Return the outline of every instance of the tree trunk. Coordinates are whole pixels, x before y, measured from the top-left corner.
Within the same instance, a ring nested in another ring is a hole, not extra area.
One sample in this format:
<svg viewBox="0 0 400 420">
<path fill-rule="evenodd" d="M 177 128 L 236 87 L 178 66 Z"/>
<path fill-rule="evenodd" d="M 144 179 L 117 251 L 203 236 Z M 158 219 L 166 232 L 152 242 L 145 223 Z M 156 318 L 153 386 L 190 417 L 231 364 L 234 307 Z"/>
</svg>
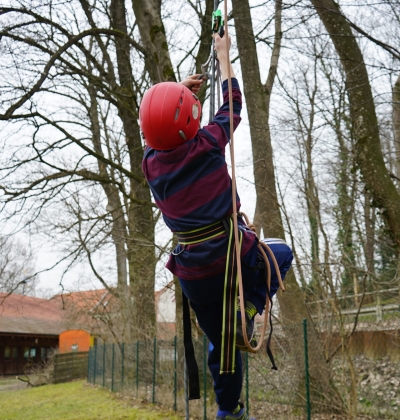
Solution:
<svg viewBox="0 0 400 420">
<path fill-rule="evenodd" d="M 145 59 L 145 65 L 148 72 L 153 83 L 165 81 L 176 81 L 176 79 L 169 53 L 165 30 L 161 17 L 161 1 L 157 0 L 132 0 L 132 5 L 136 20 L 139 29 L 141 40 L 147 52 Z"/>
<path fill-rule="evenodd" d="M 315 98 L 318 88 L 316 78 L 316 64 L 317 60 L 315 60 L 314 69 L 314 85 L 311 92 L 307 86 L 307 94 L 310 104 L 310 112 L 308 120 L 308 127 L 305 118 L 301 118 L 304 122 L 305 136 L 304 145 L 306 156 L 306 167 L 303 173 L 305 190 L 305 197 L 307 204 L 307 210 L 310 227 L 311 257 L 311 270 L 312 276 L 310 286 L 316 300 L 322 299 L 321 291 L 320 249 L 319 241 L 320 215 L 320 204 L 317 186 L 314 179 L 313 156 L 313 135 L 315 116 Z M 301 113 L 301 104 L 297 105 L 298 113 Z"/>
<path fill-rule="evenodd" d="M 149 188 L 143 176 L 143 183 L 130 179 L 130 194 L 135 202 L 130 201 L 128 212 L 128 221 L 129 239 L 127 243 L 127 251 L 129 267 L 130 295 L 128 302 L 131 309 L 131 339 L 150 339 L 156 334 L 156 320 L 154 294 L 155 266 L 154 237 L 154 222 L 151 198 Z M 130 46 L 125 37 L 115 37 L 118 73 L 121 87 L 119 92 L 120 98 L 118 110 L 123 126 L 130 159 L 131 171 L 142 177 L 141 166 L 143 151 L 139 128 L 137 121 L 138 118 L 136 100 L 133 89 L 132 70 L 130 62 Z M 110 7 L 112 25 L 114 29 L 127 34 L 127 27 L 124 0 L 112 0 Z M 145 203 L 142 205 L 135 204 L 139 201 Z"/>
<path fill-rule="evenodd" d="M 253 154 L 255 184 L 257 197 L 257 208 L 255 218 L 258 234 L 262 228 L 265 236 L 274 237 L 284 237 L 284 231 L 277 199 L 270 133 L 268 120 L 269 114 L 269 99 L 272 89 L 273 77 L 269 77 L 266 86 L 262 85 L 261 81 L 255 41 L 251 20 L 249 0 L 233 0 L 233 11 L 237 36 L 237 41 L 243 78 L 244 93 L 248 110 Z M 284 325 L 288 335 L 296 362 L 301 365 L 303 359 L 302 338 L 302 330 L 301 323 L 304 318 L 308 319 L 312 325 L 308 311 L 305 305 L 302 292 L 291 269 L 285 280 L 286 292 L 278 295 Z M 314 403 L 329 410 L 342 410 L 342 401 L 330 382 L 331 374 L 326 364 L 321 344 L 312 329 L 310 333 L 309 341 L 312 348 L 310 365 Z M 279 54 L 281 31 L 280 27 L 281 1 L 276 1 L 277 8 L 275 29 L 276 37 L 270 70 L 270 75 L 274 76 L 276 72 Z"/>
<path fill-rule="evenodd" d="M 350 160 L 351 156 L 351 151 L 346 144 L 340 129 L 340 121 L 336 122 L 336 134 L 339 144 L 339 163 L 337 184 L 338 206 L 338 215 L 337 219 L 338 227 L 338 239 L 340 246 L 342 263 L 344 267 L 344 272 L 342 278 L 341 291 L 343 295 L 349 293 L 358 288 L 358 274 L 356 268 L 356 262 L 353 239 L 353 227 L 357 174 L 351 171 L 352 165 Z"/>
<path fill-rule="evenodd" d="M 252 141 L 252 147 L 256 196 L 256 210 L 254 221 L 258 235 L 263 228 L 264 236 L 277 237 L 282 236 L 283 229 L 275 187 L 275 176 L 273 162 L 272 150 L 268 120 L 269 115 L 267 104 L 270 93 L 264 94 L 265 87 L 261 82 L 259 67 L 253 31 L 251 24 L 250 11 L 248 1 L 238 1 L 233 1 L 233 10 L 237 35 L 237 42 L 244 82 L 244 92 L 249 113 L 249 119 Z"/>
<path fill-rule="evenodd" d="M 365 230 L 365 244 L 364 251 L 368 276 L 368 283 L 369 291 L 373 290 L 376 287 L 373 287 L 375 278 L 375 263 L 374 259 L 375 239 L 375 221 L 376 217 L 375 210 L 371 205 L 371 199 L 370 195 L 367 191 L 365 194 L 364 208 Z"/>
<path fill-rule="evenodd" d="M 393 88 L 393 129 L 395 149 L 395 160 L 396 174 L 399 179 L 397 185 L 400 186 L 400 74 L 397 79 Z"/>
<path fill-rule="evenodd" d="M 111 233 L 116 252 L 117 282 L 118 294 L 126 293 L 128 276 L 127 273 L 127 264 L 125 248 L 127 229 L 122 205 L 117 188 L 111 183 L 103 183 L 102 186 L 107 198 L 107 209 L 110 211 L 113 221 Z M 90 111 L 92 139 L 94 150 L 99 154 L 104 156 L 101 143 L 101 135 L 98 111 L 97 92 L 95 87 L 92 85 L 88 87 L 90 99 Z M 109 179 L 109 175 L 107 171 L 107 165 L 103 162 L 98 160 L 99 175 L 105 179 Z"/>
<path fill-rule="evenodd" d="M 132 5 L 136 18 L 142 42 L 148 52 L 145 58 L 146 69 L 149 73 L 152 83 L 156 83 L 164 81 L 177 81 L 174 72 L 168 49 L 166 36 L 161 16 L 161 2 L 157 0 L 132 0 Z M 213 0 L 206 0 L 206 7 L 204 16 L 200 16 L 201 26 L 201 40 L 199 50 L 196 59 L 196 71 L 200 72 L 201 64 L 207 61 L 211 48 L 211 17 L 213 9 Z M 181 318 L 182 306 L 180 296 L 180 286 L 178 281 L 175 281 L 176 305 L 177 336 L 181 337 Z M 200 91 L 200 100 L 204 100 L 206 87 Z M 148 252 L 154 252 L 154 249 L 149 248 Z M 150 236 L 150 225 L 148 234 Z"/>
<path fill-rule="evenodd" d="M 395 151 L 395 165 L 396 169 L 397 181 L 398 190 L 400 190 L 400 74 L 395 83 L 393 90 L 393 124 Z M 398 258 L 398 262 L 397 266 L 396 275 L 398 280 L 399 292 L 400 297 L 400 258 Z"/>
<path fill-rule="evenodd" d="M 239 54 L 243 78 L 243 85 L 249 117 L 254 167 L 254 173 L 257 201 L 257 208 L 254 223 L 259 234 L 262 227 L 265 237 L 284 237 L 284 233 L 275 186 L 275 178 L 272 154 L 272 148 L 268 120 L 269 113 L 267 106 L 269 91 L 267 97 L 264 94 L 264 87 L 261 82 L 255 41 L 251 21 L 249 1 L 233 0 L 233 9 Z M 288 291 L 283 295 L 281 310 L 285 319 L 286 312 L 289 314 L 295 308 L 296 315 L 294 320 L 292 315 L 287 317 L 286 321 L 301 322 L 303 318 L 308 317 L 308 312 L 303 303 L 302 294 L 291 271 L 287 276 L 285 283 Z M 286 304 L 289 309 L 286 311 Z"/>
<path fill-rule="evenodd" d="M 368 75 L 361 51 L 348 23 L 342 13 L 337 3 L 332 0 L 311 0 L 314 6 L 332 40 L 338 54 L 346 75 L 347 90 L 350 103 L 350 111 L 356 140 L 355 151 L 356 160 L 367 188 L 371 193 L 376 207 L 382 208 L 382 215 L 397 246 L 400 246 L 400 196 L 391 179 L 383 158 L 380 141 L 377 117 Z"/>
<path fill-rule="evenodd" d="M 110 213 L 113 221 L 111 231 L 111 236 L 115 247 L 116 257 L 117 279 L 117 295 L 119 303 L 119 312 L 121 316 L 118 320 L 121 328 L 118 330 L 121 332 L 117 339 L 120 342 L 131 342 L 131 336 L 130 320 L 131 306 L 129 296 L 129 288 L 127 283 L 128 279 L 126 246 L 127 236 L 127 231 L 126 220 L 122 203 L 120 199 L 118 188 L 112 182 L 108 183 L 100 183 L 107 198 L 107 209 Z M 103 156 L 98 108 L 97 91 L 93 85 L 89 85 L 88 89 L 90 100 L 90 107 L 89 111 L 91 123 L 92 141 L 94 149 L 97 153 Z M 106 164 L 98 159 L 99 174 L 104 179 L 110 179 Z M 114 324 L 106 323 L 111 326 L 110 330 L 113 334 L 115 328 Z"/>
</svg>

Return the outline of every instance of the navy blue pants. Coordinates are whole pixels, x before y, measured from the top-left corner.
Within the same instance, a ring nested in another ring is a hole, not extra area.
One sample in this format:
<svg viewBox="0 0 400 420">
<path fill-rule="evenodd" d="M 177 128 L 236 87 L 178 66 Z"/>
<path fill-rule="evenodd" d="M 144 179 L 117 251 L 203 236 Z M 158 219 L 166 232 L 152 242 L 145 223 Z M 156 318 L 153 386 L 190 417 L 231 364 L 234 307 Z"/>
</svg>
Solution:
<svg viewBox="0 0 400 420">
<path fill-rule="evenodd" d="M 197 318 L 198 323 L 210 341 L 208 359 L 208 365 L 214 381 L 214 389 L 219 409 L 231 411 L 237 407 L 242 387 L 242 363 L 240 351 L 236 350 L 236 362 L 234 374 L 220 374 L 221 339 L 224 281 L 225 272 L 216 276 L 199 280 L 187 280 L 179 279 L 183 291 L 189 300 Z M 264 270 L 257 268 L 260 258 L 256 244 L 242 259 L 242 279 L 245 298 L 254 304 L 261 315 L 266 304 L 267 289 Z M 265 239 L 264 241 L 271 249 L 277 262 L 283 280 L 291 265 L 293 257 L 290 247 L 281 239 Z M 271 297 L 275 294 L 279 286 L 277 275 L 273 264 L 270 259 L 271 273 Z"/>
</svg>

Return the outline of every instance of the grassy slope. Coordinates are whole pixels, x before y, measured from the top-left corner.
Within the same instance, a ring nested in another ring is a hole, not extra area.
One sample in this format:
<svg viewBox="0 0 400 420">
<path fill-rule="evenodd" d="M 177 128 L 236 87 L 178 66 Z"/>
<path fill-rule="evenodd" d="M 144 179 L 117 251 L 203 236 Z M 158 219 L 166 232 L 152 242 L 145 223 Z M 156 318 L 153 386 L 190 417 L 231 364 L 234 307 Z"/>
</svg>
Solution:
<svg viewBox="0 0 400 420">
<path fill-rule="evenodd" d="M 0 420 L 49 420 L 73 420 L 90 420 L 94 419 L 115 420 L 119 419 L 140 420 L 159 420 L 163 419 L 178 420 L 179 416 L 173 413 L 159 412 L 134 408 L 128 404 L 115 398 L 109 391 L 88 386 L 83 381 L 62 384 L 45 386 L 14 391 L 0 391 Z"/>
</svg>

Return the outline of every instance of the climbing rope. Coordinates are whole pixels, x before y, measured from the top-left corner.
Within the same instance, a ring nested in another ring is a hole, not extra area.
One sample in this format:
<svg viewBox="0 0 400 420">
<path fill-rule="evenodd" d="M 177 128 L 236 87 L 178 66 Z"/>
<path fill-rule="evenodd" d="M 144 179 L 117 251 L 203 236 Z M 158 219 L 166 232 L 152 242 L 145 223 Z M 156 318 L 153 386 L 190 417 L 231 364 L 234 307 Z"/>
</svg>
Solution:
<svg viewBox="0 0 400 420">
<path fill-rule="evenodd" d="M 232 216 L 234 228 L 234 233 L 237 271 L 239 291 L 239 302 L 242 321 L 245 320 L 245 304 L 242 279 L 241 264 L 241 260 L 237 219 L 236 188 L 235 160 L 234 147 L 233 107 L 233 103 L 229 51 L 230 47 L 229 42 L 227 0 L 224 0 L 224 28 L 226 43 L 227 57 L 228 79 L 229 104 L 230 126 L 230 149 L 231 163 L 232 193 L 232 205 L 233 209 Z M 245 322 L 242 322 L 242 333 L 247 350 L 254 353 L 259 350 L 263 343 L 268 322 L 268 314 L 270 310 L 270 298 L 269 293 L 271 285 L 271 269 L 266 252 L 268 253 L 273 263 L 278 278 L 280 289 L 285 290 L 280 274 L 279 268 L 274 255 L 268 245 L 260 241 L 258 245 L 259 250 L 264 259 L 267 270 L 267 274 L 266 279 L 268 290 L 266 301 L 265 310 L 264 322 L 259 341 L 257 347 L 252 347 L 247 338 L 246 327 Z M 240 213 L 245 219 L 247 225 L 249 225 L 249 221 L 245 213 Z M 267 345 L 269 351 L 269 341 Z"/>
<path fill-rule="evenodd" d="M 234 234 L 234 249 L 239 291 L 239 304 L 242 319 L 245 319 L 245 305 L 242 279 L 241 264 L 241 251 L 237 219 L 236 215 L 242 216 L 245 220 L 246 224 L 250 224 L 247 216 L 241 212 L 237 214 L 236 192 L 237 190 L 236 183 L 234 141 L 233 108 L 232 88 L 229 53 L 230 46 L 229 42 L 227 0 L 224 0 L 224 20 L 218 7 L 219 1 L 214 0 L 214 11 L 212 17 L 212 29 L 214 33 L 218 33 L 222 38 L 226 33 L 225 40 L 226 40 L 228 79 L 229 108 L 230 124 L 230 149 L 231 163 L 232 193 L 232 218 Z M 201 66 L 202 70 L 202 74 L 199 78 L 210 79 L 210 106 L 209 121 L 211 122 L 215 115 L 215 106 L 216 82 L 220 77 L 220 71 L 219 62 L 214 49 L 214 37 L 212 43 L 212 51 L 207 61 Z M 284 292 L 285 290 L 280 274 L 279 268 L 274 255 L 269 246 L 260 240 L 258 244 L 258 249 L 265 262 L 267 274 L 266 275 L 266 281 L 268 289 L 268 295 L 266 299 L 265 312 L 267 315 L 270 310 L 270 298 L 269 293 L 271 285 L 271 269 L 267 254 L 269 255 L 274 266 L 278 278 L 279 286 Z M 242 321 L 242 331 L 244 340 L 246 347 L 249 352 L 257 352 L 263 343 L 268 322 L 268 316 L 265 316 L 262 330 L 258 345 L 253 348 L 247 339 L 246 326 Z M 211 63 L 211 74 L 206 71 Z M 220 96 L 218 93 L 218 109 L 220 106 Z M 266 346 L 269 347 L 269 340 Z"/>
</svg>

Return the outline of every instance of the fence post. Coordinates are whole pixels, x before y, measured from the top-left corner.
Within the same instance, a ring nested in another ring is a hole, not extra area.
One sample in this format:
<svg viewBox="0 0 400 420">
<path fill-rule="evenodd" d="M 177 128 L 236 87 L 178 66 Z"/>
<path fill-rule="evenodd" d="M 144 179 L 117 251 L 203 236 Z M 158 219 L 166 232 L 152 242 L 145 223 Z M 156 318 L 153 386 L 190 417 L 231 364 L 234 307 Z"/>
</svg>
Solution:
<svg viewBox="0 0 400 420">
<path fill-rule="evenodd" d="M 378 292 L 377 296 L 376 311 L 376 321 L 378 322 L 382 321 L 382 313 L 381 298 Z"/>
<path fill-rule="evenodd" d="M 305 318 L 303 321 L 304 349 L 305 365 L 305 376 L 306 394 L 307 416 L 307 420 L 311 420 L 311 413 L 310 392 L 309 376 L 308 355 L 308 350 L 307 329 L 307 321 Z"/>
<path fill-rule="evenodd" d="M 103 343 L 103 381 L 102 386 L 105 387 L 105 372 L 106 368 L 105 364 L 106 364 L 105 356 L 106 350 L 106 345 L 104 341 Z"/>
<path fill-rule="evenodd" d="M 87 372 L 87 380 L 88 384 L 90 382 L 91 372 L 91 366 L 92 352 L 93 348 L 91 347 L 90 346 L 88 355 Z"/>
<path fill-rule="evenodd" d="M 69 380 L 72 380 L 74 369 L 75 371 L 75 352 L 72 352 L 72 356 L 71 358 L 72 364 L 71 362 L 72 367 L 69 371 Z"/>
<path fill-rule="evenodd" d="M 139 378 L 139 341 L 137 341 L 136 352 L 136 399 L 138 396 Z"/>
<path fill-rule="evenodd" d="M 173 407 L 174 411 L 177 411 L 177 336 L 175 336 L 174 339 L 174 405 Z"/>
<path fill-rule="evenodd" d="M 203 389 L 204 396 L 203 401 L 204 399 L 203 410 L 203 420 L 207 420 L 207 367 L 206 369 L 207 363 L 207 349 L 206 351 L 207 342 L 206 335 L 203 335 L 203 385 L 204 391 Z"/>
<path fill-rule="evenodd" d="M 122 343 L 121 350 L 121 383 L 121 390 L 125 389 L 124 388 L 124 343 Z"/>
<path fill-rule="evenodd" d="M 95 345 L 94 348 L 95 349 L 94 352 L 94 368 L 93 383 L 95 386 L 96 382 L 97 365 L 97 347 L 99 346 Z"/>
<path fill-rule="evenodd" d="M 248 362 L 248 352 L 245 352 L 245 368 L 246 386 L 246 408 L 248 414 L 250 409 L 249 400 L 249 381 Z"/>
<path fill-rule="evenodd" d="M 155 390 L 156 372 L 156 368 L 157 362 L 156 364 L 157 358 L 157 340 L 158 339 L 154 338 L 153 353 L 153 372 L 152 397 L 152 402 L 154 405 L 155 401 Z"/>
<path fill-rule="evenodd" d="M 115 356 L 115 343 L 112 343 L 112 371 L 111 386 L 111 390 L 114 391 L 114 374 Z"/>
</svg>

